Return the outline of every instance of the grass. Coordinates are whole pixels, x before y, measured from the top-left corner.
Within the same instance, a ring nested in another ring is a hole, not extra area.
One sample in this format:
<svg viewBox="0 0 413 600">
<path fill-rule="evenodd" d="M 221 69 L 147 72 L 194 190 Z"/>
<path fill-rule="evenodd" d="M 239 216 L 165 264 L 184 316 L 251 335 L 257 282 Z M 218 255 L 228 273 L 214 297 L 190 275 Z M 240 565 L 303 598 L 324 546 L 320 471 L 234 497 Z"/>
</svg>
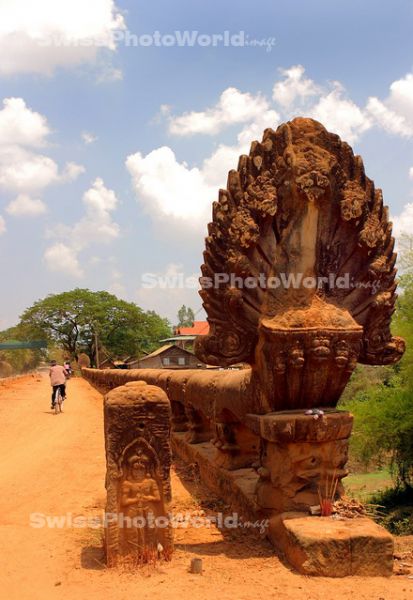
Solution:
<svg viewBox="0 0 413 600">
<path fill-rule="evenodd" d="M 343 480 L 344 487 L 347 495 L 363 502 L 369 501 L 371 497 L 389 488 L 392 488 L 394 484 L 389 469 L 383 469 L 374 472 L 366 473 L 357 473 L 351 474 Z"/>
<path fill-rule="evenodd" d="M 351 497 L 355 498 L 365 504 L 369 504 L 376 507 L 375 512 L 375 520 L 395 535 L 413 535 L 413 489 L 409 488 L 405 490 L 398 490 L 395 486 L 388 469 L 383 469 L 368 473 L 355 473 L 350 475 L 343 481 L 347 495 Z"/>
</svg>

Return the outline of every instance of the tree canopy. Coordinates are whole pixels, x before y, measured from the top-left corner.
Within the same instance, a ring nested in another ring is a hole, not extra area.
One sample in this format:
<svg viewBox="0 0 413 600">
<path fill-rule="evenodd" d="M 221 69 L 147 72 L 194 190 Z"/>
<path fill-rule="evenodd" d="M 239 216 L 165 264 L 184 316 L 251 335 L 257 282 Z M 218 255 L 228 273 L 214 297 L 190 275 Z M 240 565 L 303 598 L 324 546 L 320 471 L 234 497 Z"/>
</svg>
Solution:
<svg viewBox="0 0 413 600">
<path fill-rule="evenodd" d="M 11 350 L 0 350 L 0 360 L 10 364 L 13 373 L 23 373 L 31 370 L 37 367 L 45 355 L 45 351 L 38 349 L 13 349 Z M 5 342 L 26 341 L 27 338 L 21 328 L 18 326 L 0 332 L 0 342 Z"/>
<path fill-rule="evenodd" d="M 392 331 L 406 339 L 406 352 L 399 364 L 388 367 L 368 367 L 359 365 L 341 399 L 342 406 L 352 412 L 355 416 L 354 431 L 351 440 L 352 455 L 367 467 L 370 462 L 385 463 L 390 459 L 397 485 L 403 488 L 413 485 L 413 300 L 413 275 L 407 273 L 400 278 L 400 294 L 397 304 L 397 308 L 392 325 Z M 404 254 L 405 266 L 413 268 L 413 259 L 410 265 L 408 254 Z"/>
<path fill-rule="evenodd" d="M 119 299 L 114 295 L 104 291 L 93 292 L 87 289 L 79 289 L 52 295 L 36 302 L 22 314 L 19 326 L 20 330 L 25 332 L 27 339 L 45 338 L 51 343 L 60 346 L 69 357 L 76 359 L 80 352 L 86 352 L 94 364 L 96 357 L 96 337 L 98 341 L 98 348 L 104 350 L 112 358 L 118 358 L 128 355 L 138 355 L 144 351 L 150 351 L 156 347 L 158 340 L 171 334 L 168 320 L 162 318 L 153 311 L 144 311 L 135 304 Z"/>
<path fill-rule="evenodd" d="M 183 327 L 192 327 L 195 319 L 195 315 L 193 310 L 189 307 L 182 305 L 178 312 L 178 326 Z"/>
</svg>

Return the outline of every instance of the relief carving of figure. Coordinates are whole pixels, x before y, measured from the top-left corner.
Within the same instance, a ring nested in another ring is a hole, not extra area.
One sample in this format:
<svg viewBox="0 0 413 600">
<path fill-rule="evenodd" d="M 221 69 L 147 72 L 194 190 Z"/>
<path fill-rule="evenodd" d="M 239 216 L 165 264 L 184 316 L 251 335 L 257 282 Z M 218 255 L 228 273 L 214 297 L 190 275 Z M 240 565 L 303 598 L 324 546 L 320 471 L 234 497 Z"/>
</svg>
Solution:
<svg viewBox="0 0 413 600">
<path fill-rule="evenodd" d="M 121 484 L 121 489 L 120 508 L 126 518 L 128 516 L 132 523 L 131 528 L 129 525 L 125 528 L 126 534 L 126 541 L 130 543 L 137 544 L 140 548 L 155 544 L 154 526 L 150 527 L 150 521 L 155 518 L 159 514 L 162 501 L 158 483 L 151 475 L 149 471 L 149 467 L 143 460 L 141 456 L 133 455 L 127 461 L 126 474 Z M 128 519 L 124 520 L 128 525 Z"/>
</svg>

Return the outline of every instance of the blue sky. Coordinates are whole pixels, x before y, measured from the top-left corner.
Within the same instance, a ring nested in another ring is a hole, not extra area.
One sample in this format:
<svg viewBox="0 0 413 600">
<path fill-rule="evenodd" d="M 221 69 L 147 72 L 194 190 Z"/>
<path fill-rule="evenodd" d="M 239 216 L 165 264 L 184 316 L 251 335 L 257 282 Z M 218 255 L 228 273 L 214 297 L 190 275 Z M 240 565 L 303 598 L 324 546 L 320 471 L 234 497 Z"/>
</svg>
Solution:
<svg viewBox="0 0 413 600">
<path fill-rule="evenodd" d="M 197 310 L 202 306 L 195 289 L 142 288 L 142 274 L 198 276 L 204 240 L 211 204 L 241 152 L 268 127 L 274 127 L 296 115 L 313 116 L 346 139 L 363 158 L 368 175 L 381 187 L 394 219 L 396 232 L 413 229 L 413 73 L 412 32 L 413 1 L 400 0 L 389 3 L 345 1 L 288 1 L 226 2 L 117 0 L 61 1 L 1 0 L 0 5 L 0 52 L 5 58 L 0 66 L 0 203 L 0 263 L 2 287 L 0 329 L 16 323 L 20 313 L 36 299 L 77 286 L 106 289 L 175 320 L 178 307 L 185 302 Z M 247 40 L 274 40 L 270 52 L 263 47 L 210 45 L 133 47 L 125 44 L 127 36 L 152 36 L 196 31 L 209 36 L 227 31 Z M 56 39 L 64 40 L 66 45 L 56 46 Z"/>
</svg>

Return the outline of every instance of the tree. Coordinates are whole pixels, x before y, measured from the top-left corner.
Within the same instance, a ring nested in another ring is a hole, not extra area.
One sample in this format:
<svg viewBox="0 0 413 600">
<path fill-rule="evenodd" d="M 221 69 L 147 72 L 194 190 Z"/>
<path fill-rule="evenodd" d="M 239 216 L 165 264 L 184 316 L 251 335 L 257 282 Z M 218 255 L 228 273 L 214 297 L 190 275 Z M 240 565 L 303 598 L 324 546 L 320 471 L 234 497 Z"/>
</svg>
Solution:
<svg viewBox="0 0 413 600">
<path fill-rule="evenodd" d="M 96 359 L 96 338 L 98 342 L 98 347 L 105 350 L 110 357 L 117 358 L 127 355 L 138 355 L 143 351 L 151 351 L 161 337 L 168 337 L 170 330 L 169 323 L 152 311 L 145 312 L 135 304 L 121 300 L 105 291 L 93 292 L 87 289 L 76 289 L 71 291 L 49 296 L 36 302 L 21 315 L 20 326 L 33 338 L 46 337 L 50 343 L 60 345 L 69 357 L 76 359 L 80 352 L 86 352 L 95 365 Z"/>
<path fill-rule="evenodd" d="M 352 452 L 356 458 L 367 466 L 372 461 L 385 462 L 389 457 L 397 485 L 401 488 L 407 488 L 413 484 L 413 301 L 413 275 L 407 274 L 401 277 L 400 283 L 401 293 L 398 300 L 392 330 L 406 339 L 406 352 L 399 364 L 389 367 L 377 367 L 373 377 L 372 367 L 359 367 L 342 398 L 342 406 L 352 412 L 355 418 L 354 431 L 351 442 Z"/>
<path fill-rule="evenodd" d="M 189 307 L 184 306 L 186 305 L 182 305 L 178 312 L 178 327 L 192 327 L 194 322 L 195 316 L 194 311 Z"/>
<path fill-rule="evenodd" d="M 23 373 L 35 369 L 44 358 L 45 354 L 44 350 L 33 349 L 22 349 L 18 350 L 4 350 L 0 351 L 0 360 L 10 364 L 14 373 Z M 26 341 L 29 339 L 25 334 L 23 328 L 16 326 L 0 332 L 0 342 Z"/>
</svg>

